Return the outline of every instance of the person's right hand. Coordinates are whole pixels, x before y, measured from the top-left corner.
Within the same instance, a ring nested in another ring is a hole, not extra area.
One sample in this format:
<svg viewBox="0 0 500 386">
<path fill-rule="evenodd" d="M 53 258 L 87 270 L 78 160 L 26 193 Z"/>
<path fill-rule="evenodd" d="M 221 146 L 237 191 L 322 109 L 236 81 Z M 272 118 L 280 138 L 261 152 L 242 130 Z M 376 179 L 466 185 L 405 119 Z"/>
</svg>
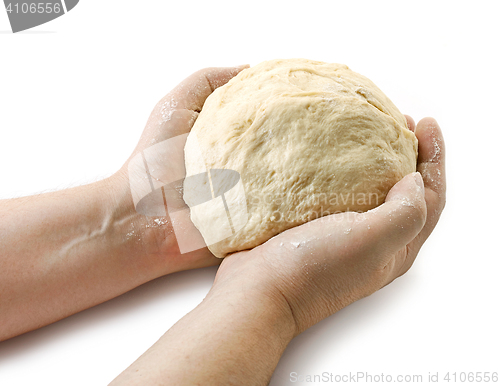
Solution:
<svg viewBox="0 0 500 386">
<path fill-rule="evenodd" d="M 434 227 L 444 206 L 445 194 L 443 138 L 434 119 L 423 119 L 415 130 L 419 141 L 418 173 L 410 174 L 394 186 L 382 205 L 366 213 L 345 213 L 327 216 L 288 230 L 252 250 L 231 254 L 223 260 L 209 294 L 196 308 L 179 321 L 144 354 L 114 381 L 113 385 L 147 384 L 204 385 L 266 385 L 287 345 L 295 336 L 322 319 L 360 298 L 369 295 L 407 271 L 413 262 L 419 249 Z M 415 127 L 413 121 L 409 119 L 410 129 Z"/>
<path fill-rule="evenodd" d="M 413 120 L 408 118 L 409 126 L 415 133 L 419 141 L 419 151 L 417 172 L 406 176 L 392 188 L 382 205 L 365 213 L 355 213 L 351 212 L 327 216 L 288 230 L 252 250 L 232 254 L 225 258 L 219 269 L 211 294 L 239 291 L 267 298 L 271 302 L 262 302 L 283 311 L 297 334 L 351 303 L 376 291 L 403 274 L 411 267 L 419 250 L 434 228 L 445 205 L 444 141 L 437 122 L 431 118 L 422 119 L 416 128 Z"/>
</svg>

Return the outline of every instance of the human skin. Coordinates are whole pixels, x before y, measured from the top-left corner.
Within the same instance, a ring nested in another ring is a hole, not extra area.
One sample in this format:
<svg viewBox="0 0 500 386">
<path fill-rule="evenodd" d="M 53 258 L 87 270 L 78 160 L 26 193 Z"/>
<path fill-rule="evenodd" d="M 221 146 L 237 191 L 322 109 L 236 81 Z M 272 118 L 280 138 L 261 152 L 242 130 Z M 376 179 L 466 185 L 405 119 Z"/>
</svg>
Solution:
<svg viewBox="0 0 500 386">
<path fill-rule="evenodd" d="M 136 212 L 131 196 L 127 167 L 130 160 L 139 152 L 165 139 L 189 132 L 205 100 L 214 89 L 224 84 L 245 66 L 202 70 L 190 76 L 158 102 L 148 120 L 137 147 L 121 169 L 109 178 L 87 185 L 49 193 L 0 201 L 0 341 L 46 325 L 115 297 L 151 280 L 173 272 L 219 264 L 220 260 L 216 258 L 205 248 L 180 255 L 169 217 L 146 217 Z M 172 112 L 170 120 L 164 119 L 165 107 Z M 174 98 L 179 104 L 171 109 L 168 104 Z"/>
<path fill-rule="evenodd" d="M 392 188 L 383 205 L 366 213 L 347 213 L 327 216 L 286 231 L 254 249 L 233 254 L 223 260 L 212 288 L 203 302 L 175 325 L 150 349 L 115 380 L 112 384 L 141 385 L 222 385 L 266 385 L 282 353 L 292 338 L 319 321 L 351 303 L 374 292 L 406 272 L 411 266 L 420 248 L 435 227 L 445 203 L 444 141 L 436 121 L 431 118 L 422 119 L 416 127 L 412 119 L 407 117 L 409 125 L 419 140 L 418 172 L 407 176 Z M 122 169 L 108 179 L 92 184 L 63 191 L 0 202 L 0 340 L 40 327 L 112 298 L 150 280 L 177 271 L 220 263 L 206 248 L 180 255 L 168 214 L 157 222 L 136 212 L 131 196 L 127 170 L 128 160 Z M 156 143 L 189 132 L 208 94 L 239 72 L 241 68 L 207 69 L 192 75 L 159 102 L 152 113 L 137 147 L 131 157 Z"/>
<path fill-rule="evenodd" d="M 437 122 L 431 118 L 422 119 L 415 128 L 414 120 L 407 116 L 409 129 L 414 131 L 419 141 L 418 171 L 407 176 L 393 187 L 382 205 L 366 213 L 343 213 L 324 217 L 286 231 L 254 249 L 231 254 L 223 260 L 211 290 L 201 304 L 177 323 L 134 363 L 111 383 L 115 385 L 266 385 L 288 343 L 296 336 L 316 323 L 355 301 L 371 294 L 407 272 L 413 263 L 421 247 L 436 225 L 445 204 L 446 189 L 444 159 L 444 140 Z"/>
</svg>

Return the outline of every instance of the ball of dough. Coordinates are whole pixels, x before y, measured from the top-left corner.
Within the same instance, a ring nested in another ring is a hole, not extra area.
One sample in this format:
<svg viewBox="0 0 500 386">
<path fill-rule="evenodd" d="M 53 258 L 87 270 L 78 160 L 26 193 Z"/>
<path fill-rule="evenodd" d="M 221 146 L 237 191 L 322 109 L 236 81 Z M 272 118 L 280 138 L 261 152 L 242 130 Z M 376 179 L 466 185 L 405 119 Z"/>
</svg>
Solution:
<svg viewBox="0 0 500 386">
<path fill-rule="evenodd" d="M 193 184 L 185 184 L 184 199 L 190 207 L 192 221 L 199 230 L 215 256 L 224 257 L 229 253 L 254 247 L 283 231 L 322 216 L 347 211 L 366 211 L 383 203 L 386 195 L 393 185 L 406 175 L 416 170 L 417 150 L 417 138 L 407 127 L 406 119 L 389 99 L 375 84 L 365 77 L 352 71 L 346 66 L 302 59 L 267 61 L 243 71 L 209 96 L 188 137 L 185 148 L 185 160 L 187 176 L 207 176 L 197 180 L 198 188 L 210 190 L 212 199 L 193 200 Z M 221 171 L 227 171 L 226 178 Z"/>
</svg>

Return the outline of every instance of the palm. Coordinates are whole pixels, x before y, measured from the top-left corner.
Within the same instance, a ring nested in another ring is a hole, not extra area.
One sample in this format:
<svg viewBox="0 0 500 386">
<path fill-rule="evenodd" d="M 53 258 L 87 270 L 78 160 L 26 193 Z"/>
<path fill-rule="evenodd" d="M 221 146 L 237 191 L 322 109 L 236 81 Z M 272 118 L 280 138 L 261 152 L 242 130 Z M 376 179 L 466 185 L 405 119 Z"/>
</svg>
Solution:
<svg viewBox="0 0 500 386">
<path fill-rule="evenodd" d="M 221 282 L 245 275 L 257 278 L 263 283 L 276 285 L 281 292 L 287 294 L 289 304 L 300 303 L 302 299 L 309 299 L 309 305 L 302 304 L 298 309 L 306 309 L 308 314 L 325 317 L 350 303 L 379 289 L 403 274 L 411 267 L 421 246 L 435 227 L 445 203 L 444 145 L 440 130 L 431 118 L 422 120 L 416 128 L 410 117 L 409 125 L 419 138 L 419 157 L 417 169 L 421 174 L 425 187 L 425 203 L 406 206 L 391 200 L 398 196 L 401 187 L 397 184 L 388 195 L 385 203 L 374 210 L 364 213 L 343 213 L 324 217 L 285 231 L 254 249 L 233 254 L 225 258 L 218 272 L 216 282 Z M 416 229 L 414 211 L 421 212 L 422 225 Z M 309 320 L 304 328 L 318 320 Z M 322 298 L 319 303 L 312 300 Z M 394 250 L 391 245 L 399 246 Z"/>
</svg>

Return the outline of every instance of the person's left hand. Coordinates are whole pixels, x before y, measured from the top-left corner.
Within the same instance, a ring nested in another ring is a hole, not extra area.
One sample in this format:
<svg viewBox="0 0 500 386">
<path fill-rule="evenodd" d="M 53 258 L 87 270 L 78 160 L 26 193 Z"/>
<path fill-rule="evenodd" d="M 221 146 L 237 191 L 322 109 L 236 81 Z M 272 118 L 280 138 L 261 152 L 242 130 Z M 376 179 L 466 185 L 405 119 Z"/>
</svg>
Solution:
<svg viewBox="0 0 500 386">
<path fill-rule="evenodd" d="M 194 73 L 183 81 L 157 103 L 150 116 L 138 144 L 130 157 L 114 178 L 117 189 L 117 199 L 121 204 L 123 211 L 130 212 L 128 237 L 133 237 L 145 252 L 146 260 L 155 270 L 157 276 L 177 271 L 219 264 L 221 260 L 214 257 L 206 247 L 181 254 L 171 218 L 168 213 L 172 210 L 165 201 L 165 194 L 172 175 L 185 175 L 183 147 L 184 134 L 189 133 L 208 96 L 216 89 L 226 83 L 247 66 L 222 68 L 207 68 Z M 184 205 L 180 193 L 176 197 L 167 202 L 169 206 Z M 165 147 L 169 139 L 176 138 L 182 140 L 176 142 L 175 146 Z M 177 230 L 185 230 L 186 224 L 177 224 Z M 191 223 L 189 231 L 191 235 L 197 231 Z M 187 212 L 184 221 L 189 222 L 189 212 Z M 181 187 L 182 182 L 177 181 L 177 187 Z M 142 196 L 149 196 L 141 202 Z M 176 194 L 176 188 L 170 191 Z"/>
</svg>

